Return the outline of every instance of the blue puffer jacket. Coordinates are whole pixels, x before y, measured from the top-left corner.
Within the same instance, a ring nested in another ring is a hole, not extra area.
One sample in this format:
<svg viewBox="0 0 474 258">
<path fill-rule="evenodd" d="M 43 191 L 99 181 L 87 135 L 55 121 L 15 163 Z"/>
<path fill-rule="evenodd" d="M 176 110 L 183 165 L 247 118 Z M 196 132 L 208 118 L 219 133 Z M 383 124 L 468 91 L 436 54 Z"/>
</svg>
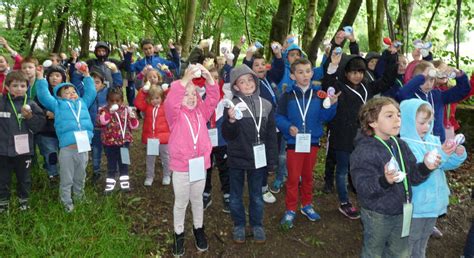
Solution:
<svg viewBox="0 0 474 258">
<path fill-rule="evenodd" d="M 293 148 L 296 142 L 296 138 L 290 135 L 289 130 L 290 126 L 296 126 L 301 133 L 303 133 L 303 120 L 295 98 L 295 93 L 301 106 L 301 108 L 303 113 L 308 103 L 308 101 L 312 90 L 313 92 L 310 105 L 306 117 L 306 133 L 311 133 L 311 145 L 319 145 L 319 139 L 323 134 L 323 123 L 331 120 L 335 116 L 337 108 L 337 103 L 333 105 L 328 109 L 322 108 L 322 99 L 317 96 L 317 91 L 322 89 L 320 86 L 311 86 L 305 93 L 295 84 L 293 84 L 286 88 L 286 92 L 280 97 L 277 110 L 276 121 L 278 129 L 282 132 L 285 139 L 287 140 L 288 148 Z"/>
<path fill-rule="evenodd" d="M 284 92 L 286 90 L 283 88 L 290 86 L 294 84 L 294 79 L 293 81 L 290 77 L 291 71 L 290 69 L 291 65 L 288 61 L 287 56 L 288 52 L 292 51 L 293 50 L 299 50 L 301 54 L 302 58 L 304 56 L 302 50 L 298 45 L 293 43 L 285 50 L 283 54 L 283 58 L 285 62 L 285 68 L 282 79 L 281 80 L 278 84 L 277 86 L 280 93 Z"/>
<path fill-rule="evenodd" d="M 456 78 L 456 86 L 446 91 L 442 91 L 438 89 L 433 89 L 427 93 L 426 93 L 421 90 L 421 86 L 425 83 L 425 77 L 421 74 L 414 77 L 403 87 L 398 91 L 398 100 L 402 101 L 413 98 L 418 98 L 429 102 L 433 106 L 434 112 L 434 123 L 433 134 L 440 137 L 441 142 L 444 142 L 445 138 L 445 132 L 443 124 L 444 112 L 444 107 L 446 104 L 458 102 L 465 98 L 469 94 L 470 88 L 468 77 L 464 74 Z"/>
<path fill-rule="evenodd" d="M 85 77 L 83 81 L 84 85 L 84 96 L 75 100 L 67 100 L 57 96 L 59 89 L 65 86 L 69 86 L 76 87 L 70 83 L 62 83 L 56 86 L 53 91 L 54 96 L 49 92 L 47 83 L 45 79 L 39 79 L 37 91 L 38 98 L 42 105 L 55 114 L 55 122 L 54 124 L 59 141 L 59 146 L 60 148 L 75 144 L 76 144 L 74 133 L 75 131 L 86 130 L 90 141 L 93 135 L 93 124 L 88 109 L 92 104 L 96 96 L 96 92 L 94 83 L 91 77 Z M 69 102 L 76 113 L 76 114 L 80 112 L 79 117 L 79 125 L 77 122 L 68 104 Z M 80 111 L 78 110 L 80 105 Z"/>
<path fill-rule="evenodd" d="M 461 157 L 454 153 L 448 156 L 440 148 L 428 144 L 434 144 L 441 145 L 440 139 L 432 134 L 433 122 L 429 131 L 422 139 L 418 134 L 416 128 L 416 113 L 419 107 L 423 104 L 431 105 L 425 101 L 417 99 L 411 99 L 402 102 L 400 107 L 402 120 L 400 133 L 401 137 L 408 145 L 418 162 L 423 162 L 425 154 L 436 147 L 442 158 L 440 166 L 431 173 L 426 181 L 416 186 L 412 187 L 413 196 L 412 201 L 414 207 L 413 218 L 437 218 L 438 216 L 446 213 L 449 202 L 449 195 L 450 193 L 446 179 L 445 170 L 452 170 L 458 168 L 467 157 L 466 151 Z"/>
</svg>

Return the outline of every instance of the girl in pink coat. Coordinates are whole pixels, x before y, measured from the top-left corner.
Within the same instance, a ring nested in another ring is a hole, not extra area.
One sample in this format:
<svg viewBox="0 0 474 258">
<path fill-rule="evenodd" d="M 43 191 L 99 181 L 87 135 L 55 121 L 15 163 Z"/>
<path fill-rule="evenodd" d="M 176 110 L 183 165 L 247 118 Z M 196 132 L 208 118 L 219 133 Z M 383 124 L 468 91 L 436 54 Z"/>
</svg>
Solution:
<svg viewBox="0 0 474 258">
<path fill-rule="evenodd" d="M 219 100 L 219 87 L 212 77 L 208 70 L 201 65 L 189 65 L 182 79 L 172 83 L 164 103 L 165 113 L 170 129 L 170 135 L 168 144 L 170 159 L 169 167 L 172 172 L 172 180 L 175 197 L 173 210 L 174 230 L 174 236 L 173 255 L 180 256 L 184 254 L 184 222 L 187 205 L 191 201 L 193 218 L 193 234 L 195 238 L 195 245 L 199 251 L 206 251 L 208 246 L 203 224 L 203 205 L 202 196 L 205 185 L 206 171 L 210 166 L 210 156 L 212 148 L 206 125 L 214 111 Z M 205 86 L 206 93 L 205 100 L 201 99 L 196 91 L 196 86 Z"/>
</svg>

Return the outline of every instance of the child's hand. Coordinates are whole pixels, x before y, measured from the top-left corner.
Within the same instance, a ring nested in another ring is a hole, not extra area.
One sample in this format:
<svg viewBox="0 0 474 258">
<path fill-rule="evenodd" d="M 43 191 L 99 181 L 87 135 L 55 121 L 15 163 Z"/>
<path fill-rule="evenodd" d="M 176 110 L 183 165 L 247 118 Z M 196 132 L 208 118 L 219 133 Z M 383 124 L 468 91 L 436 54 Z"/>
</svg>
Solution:
<svg viewBox="0 0 474 258">
<path fill-rule="evenodd" d="M 354 29 L 351 34 L 348 36 L 347 35 L 347 39 L 351 42 L 355 42 L 356 41 L 354 33 Z"/>
<path fill-rule="evenodd" d="M 174 43 L 173 39 L 169 39 L 168 42 L 168 47 L 171 49 L 175 49 Z"/>
<path fill-rule="evenodd" d="M 44 78 L 44 74 L 43 67 L 42 65 L 38 65 L 36 68 L 36 78 L 38 79 L 42 79 Z"/>
<path fill-rule="evenodd" d="M 271 47 L 274 54 L 276 58 L 280 59 L 281 57 L 282 59 L 282 47 L 280 43 L 275 41 L 271 43 Z"/>
<path fill-rule="evenodd" d="M 201 49 L 205 49 L 209 48 L 209 43 L 207 39 L 202 39 L 204 40 L 201 40 L 198 47 Z"/>
<path fill-rule="evenodd" d="M 118 71 L 118 69 L 115 63 L 109 61 L 105 61 L 104 63 L 112 72 L 113 73 L 117 73 Z"/>
<path fill-rule="evenodd" d="M 51 111 L 46 111 L 46 115 L 47 119 L 50 119 L 51 120 L 55 118 L 55 117 L 54 113 L 50 112 Z"/>
<path fill-rule="evenodd" d="M 466 151 L 464 146 L 460 145 L 459 144 L 456 148 L 455 152 L 457 156 L 461 156 L 464 155 L 465 151 Z"/>
<path fill-rule="evenodd" d="M 200 71 L 200 69 L 197 65 L 191 64 L 190 64 L 187 69 L 186 69 L 182 78 L 181 79 L 181 84 L 185 87 L 195 76 L 196 72 Z"/>
<path fill-rule="evenodd" d="M 444 153 L 449 156 L 450 155 L 455 151 L 457 146 L 455 142 L 451 139 L 448 139 L 442 144 L 441 148 Z"/>
<path fill-rule="evenodd" d="M 334 48 L 332 52 L 331 59 L 331 63 L 334 65 L 338 66 L 340 62 L 342 57 L 342 52 L 341 54 L 337 54 L 336 52 L 336 48 Z"/>
<path fill-rule="evenodd" d="M 201 64 L 197 64 L 199 69 L 201 70 L 201 76 L 206 79 L 206 83 L 209 85 L 214 85 L 215 83 L 213 78 L 209 71 L 202 65 Z"/>
<path fill-rule="evenodd" d="M 236 121 L 235 114 L 235 107 L 231 107 L 233 108 L 229 108 L 228 111 L 229 122 L 232 123 L 234 123 Z"/>
<path fill-rule="evenodd" d="M 424 157 L 424 159 L 423 161 L 427 168 L 431 170 L 433 170 L 437 168 L 441 162 L 441 156 L 438 154 L 437 154 L 434 162 L 433 163 L 429 162 L 429 157 L 431 154 L 431 152 L 427 152 Z"/>
<path fill-rule="evenodd" d="M 394 184 L 396 180 L 397 174 L 395 170 L 389 170 L 388 167 L 389 163 L 387 163 L 384 167 L 384 175 L 386 179 L 389 184 Z"/>
<path fill-rule="evenodd" d="M 339 92 L 339 93 L 332 95 L 328 95 L 329 98 L 332 106 L 334 104 L 337 103 L 338 99 L 338 98 L 342 93 L 342 91 Z"/>
<path fill-rule="evenodd" d="M 22 107 L 21 112 L 22 116 L 27 120 L 31 118 L 32 118 L 33 114 L 30 106 L 28 105 L 26 105 Z"/>
<path fill-rule="evenodd" d="M 393 54 L 397 53 L 398 49 L 398 48 L 395 47 L 393 43 L 392 46 L 391 44 L 388 48 L 388 51 L 392 54 Z"/>
<path fill-rule="evenodd" d="M 290 126 L 289 131 L 290 135 L 294 137 L 296 137 L 296 135 L 297 135 L 299 131 L 297 127 L 295 126 Z"/>
</svg>

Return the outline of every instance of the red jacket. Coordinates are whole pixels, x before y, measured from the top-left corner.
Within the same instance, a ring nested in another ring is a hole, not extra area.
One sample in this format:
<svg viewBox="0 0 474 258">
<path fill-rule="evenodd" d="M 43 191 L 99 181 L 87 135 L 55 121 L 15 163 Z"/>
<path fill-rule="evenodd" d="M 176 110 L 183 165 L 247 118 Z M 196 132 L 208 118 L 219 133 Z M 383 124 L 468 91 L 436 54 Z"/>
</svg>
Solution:
<svg viewBox="0 0 474 258">
<path fill-rule="evenodd" d="M 160 144 L 168 144 L 169 137 L 170 133 L 169 127 L 165 116 L 164 105 L 157 105 L 158 113 L 155 120 L 155 129 L 153 132 L 153 111 L 155 107 L 151 105 L 146 102 L 147 93 L 146 93 L 141 89 L 135 99 L 134 104 L 136 108 L 145 113 L 144 122 L 142 132 L 142 143 L 147 145 L 147 138 L 157 138 L 160 140 Z"/>
</svg>

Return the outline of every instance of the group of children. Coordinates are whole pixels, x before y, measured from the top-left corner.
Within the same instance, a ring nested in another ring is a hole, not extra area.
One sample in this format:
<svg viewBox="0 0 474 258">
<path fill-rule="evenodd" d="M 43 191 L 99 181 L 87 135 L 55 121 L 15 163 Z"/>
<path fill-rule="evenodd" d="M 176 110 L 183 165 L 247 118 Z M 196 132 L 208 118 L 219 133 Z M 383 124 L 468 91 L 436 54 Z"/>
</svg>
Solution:
<svg viewBox="0 0 474 258">
<path fill-rule="evenodd" d="M 284 228 L 292 228 L 298 208 L 311 222 L 322 219 L 313 207 L 313 171 L 326 124 L 328 129 L 328 149 L 336 168 L 336 185 L 341 213 L 351 219 L 361 218 L 364 228 L 362 257 L 399 256 L 424 257 L 428 240 L 438 216 L 446 213 L 449 191 L 444 172 L 460 166 L 467 156 L 465 148 L 450 135 L 445 134 L 443 122 L 445 105 L 458 102 L 469 95 L 471 88 L 464 72 L 450 68 L 439 61 L 437 70 L 430 62 L 418 60 L 408 75 L 406 71 L 407 58 L 398 53 L 398 45 L 392 44 L 380 55 L 373 53 L 365 59 L 361 56 L 353 33 L 346 35 L 341 29 L 327 49 L 320 67 L 314 68 L 291 36 L 281 45 L 275 41 L 271 45 L 274 57 L 269 66 L 255 44 L 248 49 L 243 64 L 235 68 L 239 47 L 212 62 L 204 56 L 197 58 L 204 63 L 190 64 L 182 70 L 179 54 L 170 41 L 171 62 L 153 54 L 151 41 L 145 39 L 140 46 L 146 57 L 132 64 L 132 48 L 125 50 L 125 61 L 118 63 L 108 59 L 110 48 L 99 42 L 95 49 L 96 59 L 85 64 L 75 60 L 67 65 L 68 73 L 58 64 L 43 69 L 35 58 L 21 58 L 11 50 L 22 71 L 6 72 L 6 58 L 0 55 L 0 75 L 6 74 L 4 96 L 0 99 L 1 139 L 0 158 L 7 165 L 0 170 L 0 212 L 8 210 L 11 170 L 17 174 L 20 209 L 28 210 L 28 195 L 31 187 L 30 170 L 36 144 L 45 160 L 45 167 L 51 179 L 56 178 L 59 164 L 60 198 L 67 212 L 73 212 L 75 202 L 83 199 L 88 153 L 92 149 L 93 181 L 100 180 L 102 148 L 107 158 L 105 194 L 111 194 L 119 183 L 121 191 L 130 191 L 129 165 L 133 130 L 139 127 L 139 114 L 143 111 L 142 143 L 147 146 L 145 186 L 150 187 L 154 183 L 156 155 L 160 157 L 163 169 L 162 185 L 172 184 L 175 197 L 173 209 L 174 240 L 173 255 L 184 255 L 185 228 L 184 223 L 187 205 L 191 201 L 195 244 L 199 252 L 209 249 L 204 229 L 204 211 L 211 203 L 210 195 L 212 163 L 217 166 L 222 186 L 224 211 L 230 213 L 234 224 L 232 238 L 237 244 L 246 242 L 246 209 L 242 198 L 246 177 L 249 193 L 248 215 L 254 241 L 261 244 L 266 241 L 263 219 L 264 203 L 276 202 L 275 195 L 285 185 L 285 210 L 280 222 Z M 132 108 L 124 103 L 119 67 L 137 74 L 140 86 Z M 356 191 L 360 211 L 350 202 L 347 187 L 349 173 Z M 457 85 L 444 91 L 432 87 L 439 82 L 445 84 L 453 72 Z M 351 56 L 340 52 L 345 40 L 350 40 Z M 276 172 L 275 182 L 269 187 L 267 179 L 271 172 Z M 177 79 L 168 86 L 164 77 Z M 174 75 L 181 69 L 183 74 L 179 80 Z M 326 187 L 332 187 L 332 182 L 326 181 Z"/>
</svg>

